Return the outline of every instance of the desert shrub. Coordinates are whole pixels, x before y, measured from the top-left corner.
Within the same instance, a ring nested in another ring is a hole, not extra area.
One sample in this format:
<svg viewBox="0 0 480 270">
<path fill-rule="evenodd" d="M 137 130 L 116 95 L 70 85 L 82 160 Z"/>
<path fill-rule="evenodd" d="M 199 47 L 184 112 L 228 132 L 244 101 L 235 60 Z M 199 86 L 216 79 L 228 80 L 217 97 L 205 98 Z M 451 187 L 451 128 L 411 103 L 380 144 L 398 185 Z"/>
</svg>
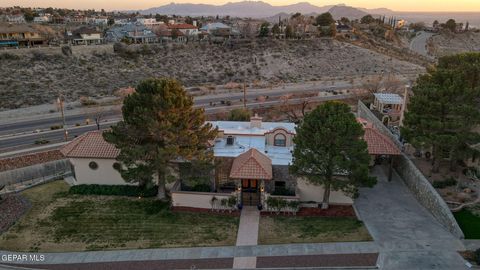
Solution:
<svg viewBox="0 0 480 270">
<path fill-rule="evenodd" d="M 195 185 L 192 189 L 192 191 L 203 192 L 210 192 L 211 190 L 210 185 L 206 184 L 199 184 Z"/>
<path fill-rule="evenodd" d="M 67 56 L 71 56 L 72 54 L 72 50 L 70 46 L 66 45 L 64 46 L 62 46 L 61 49 L 63 55 Z"/>
<path fill-rule="evenodd" d="M 94 100 L 91 99 L 87 97 L 81 97 L 80 100 L 81 105 L 84 106 L 91 106 L 99 104 Z"/>
<path fill-rule="evenodd" d="M 63 125 L 54 125 L 49 128 L 52 130 L 56 130 L 64 128 L 63 127 Z"/>
<path fill-rule="evenodd" d="M 434 188 L 437 188 L 442 189 L 451 186 L 453 186 L 457 184 L 457 180 L 456 180 L 452 177 L 451 177 L 441 181 L 434 181 L 432 185 L 433 185 Z"/>
<path fill-rule="evenodd" d="M 123 185 L 100 185 L 94 184 L 88 185 L 84 184 L 82 185 L 72 186 L 69 191 L 70 194 L 87 195 L 109 195 L 118 196 L 141 197 L 153 197 L 157 195 L 158 190 L 158 186 L 153 186 L 149 188 L 145 188 L 137 186 Z"/>
<path fill-rule="evenodd" d="M 6 52 L 8 53 L 4 53 L 0 54 L 0 60 L 18 60 L 21 58 L 17 55 L 13 54 Z"/>
</svg>

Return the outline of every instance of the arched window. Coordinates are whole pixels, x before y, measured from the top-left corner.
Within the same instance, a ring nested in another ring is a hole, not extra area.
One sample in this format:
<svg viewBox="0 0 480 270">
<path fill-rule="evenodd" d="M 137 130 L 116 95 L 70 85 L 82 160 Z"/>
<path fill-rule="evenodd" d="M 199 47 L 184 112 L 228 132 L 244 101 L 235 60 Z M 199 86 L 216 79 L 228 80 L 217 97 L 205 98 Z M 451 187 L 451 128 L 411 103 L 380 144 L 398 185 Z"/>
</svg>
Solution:
<svg viewBox="0 0 480 270">
<path fill-rule="evenodd" d="M 278 134 L 276 134 L 274 138 L 274 146 L 280 146 L 285 147 L 286 145 L 286 139 L 285 135 L 284 135 L 280 133 Z"/>
</svg>

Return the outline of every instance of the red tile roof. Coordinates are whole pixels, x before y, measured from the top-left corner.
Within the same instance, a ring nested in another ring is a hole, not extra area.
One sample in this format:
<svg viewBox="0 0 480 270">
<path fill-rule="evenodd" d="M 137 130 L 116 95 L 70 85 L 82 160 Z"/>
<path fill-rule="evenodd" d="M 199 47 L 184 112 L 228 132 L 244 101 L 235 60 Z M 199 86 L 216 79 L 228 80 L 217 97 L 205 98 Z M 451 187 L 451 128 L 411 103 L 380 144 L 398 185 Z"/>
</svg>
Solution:
<svg viewBox="0 0 480 270">
<path fill-rule="evenodd" d="M 236 157 L 233 162 L 230 173 L 230 178 L 241 179 L 263 179 L 268 180 L 272 179 L 272 164 L 271 159 L 254 148 L 252 148 L 244 153 Z"/>
<path fill-rule="evenodd" d="M 84 134 L 78 137 L 69 143 L 63 146 L 60 150 L 62 154 L 66 157 L 71 158 L 97 158 L 114 159 L 119 155 L 120 151 L 114 145 L 109 143 L 105 141 L 102 135 L 103 131 L 92 131 Z"/>
<path fill-rule="evenodd" d="M 368 151 L 370 155 L 400 155 L 401 153 L 399 149 L 391 139 L 373 127 L 368 126 L 364 128 L 365 133 L 364 135 L 364 139 L 367 143 L 368 147 Z"/>
</svg>

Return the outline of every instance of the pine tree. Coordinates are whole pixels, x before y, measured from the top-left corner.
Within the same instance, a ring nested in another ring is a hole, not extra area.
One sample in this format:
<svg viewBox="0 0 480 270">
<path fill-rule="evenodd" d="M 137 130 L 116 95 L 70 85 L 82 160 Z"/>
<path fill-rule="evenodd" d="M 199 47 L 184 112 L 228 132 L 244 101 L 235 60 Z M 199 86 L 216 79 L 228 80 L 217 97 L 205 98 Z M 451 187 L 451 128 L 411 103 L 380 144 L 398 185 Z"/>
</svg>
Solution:
<svg viewBox="0 0 480 270">
<path fill-rule="evenodd" d="M 417 147 L 432 150 L 433 157 L 432 162 L 432 172 L 438 172 L 442 153 L 449 153 L 452 170 L 457 160 L 462 158 L 469 151 L 467 145 L 479 142 L 478 134 L 472 131 L 480 122 L 480 112 L 478 103 L 480 99 L 480 53 L 468 53 L 458 55 L 439 58 L 439 63 L 435 69 L 430 69 L 426 75 L 420 76 L 412 90 L 413 92 L 405 118 L 402 134 L 410 143 Z"/>
<path fill-rule="evenodd" d="M 117 159 L 121 165 L 116 167 L 125 181 L 130 182 L 138 182 L 141 186 L 157 182 L 159 191 L 159 199 L 165 198 L 165 184 L 168 172 L 169 163 L 175 159 L 191 160 L 208 162 L 212 160 L 213 154 L 208 149 L 208 141 L 214 139 L 216 135 L 216 130 L 212 128 L 211 124 L 205 124 L 204 109 L 193 108 L 193 100 L 186 92 L 178 81 L 170 79 L 148 79 L 138 85 L 135 92 L 125 98 L 122 110 L 123 120 L 104 133 L 104 138 L 115 145 L 121 151 Z"/>
<path fill-rule="evenodd" d="M 366 142 L 361 138 L 364 133 L 362 126 L 357 122 L 348 105 L 337 102 L 326 102 L 307 114 L 304 119 L 296 129 L 296 135 L 294 139 L 295 147 L 293 154 L 293 163 L 290 168 L 293 174 L 303 177 L 308 181 L 314 184 L 323 186 L 324 190 L 322 208 L 328 208 L 330 194 L 331 190 L 340 190 L 353 196 L 357 195 L 359 186 L 373 186 L 376 182 L 375 178 L 369 176 L 368 165 L 370 161 Z"/>
</svg>

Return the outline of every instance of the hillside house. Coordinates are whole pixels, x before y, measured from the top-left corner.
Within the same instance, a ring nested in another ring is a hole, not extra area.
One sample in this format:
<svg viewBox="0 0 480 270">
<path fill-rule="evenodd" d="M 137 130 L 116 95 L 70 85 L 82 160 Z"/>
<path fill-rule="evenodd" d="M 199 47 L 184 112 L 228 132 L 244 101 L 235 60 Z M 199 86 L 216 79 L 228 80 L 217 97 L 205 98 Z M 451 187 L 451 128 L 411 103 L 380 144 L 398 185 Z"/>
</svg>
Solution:
<svg viewBox="0 0 480 270">
<path fill-rule="evenodd" d="M 0 46 L 26 46 L 28 47 L 36 45 L 42 45 L 46 43 L 46 38 L 41 35 L 40 32 L 25 24 L 0 24 Z"/>
<path fill-rule="evenodd" d="M 6 15 L 5 18 L 6 22 L 18 24 L 26 23 L 25 19 L 23 14 L 17 14 L 13 15 Z"/>
<path fill-rule="evenodd" d="M 374 93 L 374 101 L 371 105 L 370 109 L 379 116 L 379 117 L 384 124 L 389 125 L 399 124 L 402 112 L 402 109 L 404 105 L 404 100 L 400 95 L 392 93 Z"/>
<path fill-rule="evenodd" d="M 172 31 L 176 30 L 180 32 L 185 36 L 197 36 L 199 32 L 198 29 L 198 27 L 190 24 L 183 23 L 181 24 L 174 24 L 168 25 L 168 28 Z"/>
<path fill-rule="evenodd" d="M 117 26 L 113 27 L 106 31 L 105 36 L 106 41 L 111 42 L 119 42 L 123 40 L 127 40 L 132 43 L 153 43 L 158 41 L 158 37 L 152 30 L 141 24 L 137 22 L 138 23 L 129 23 L 125 25 L 121 26 Z"/>
<path fill-rule="evenodd" d="M 71 32 L 67 31 L 66 34 L 65 39 L 70 43 L 68 44 L 77 45 L 95 45 L 102 44 L 103 42 L 102 31 L 97 30 L 96 28 L 83 26 Z"/>
</svg>

